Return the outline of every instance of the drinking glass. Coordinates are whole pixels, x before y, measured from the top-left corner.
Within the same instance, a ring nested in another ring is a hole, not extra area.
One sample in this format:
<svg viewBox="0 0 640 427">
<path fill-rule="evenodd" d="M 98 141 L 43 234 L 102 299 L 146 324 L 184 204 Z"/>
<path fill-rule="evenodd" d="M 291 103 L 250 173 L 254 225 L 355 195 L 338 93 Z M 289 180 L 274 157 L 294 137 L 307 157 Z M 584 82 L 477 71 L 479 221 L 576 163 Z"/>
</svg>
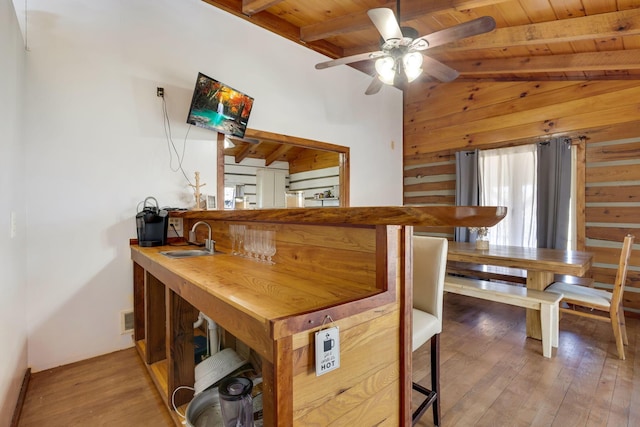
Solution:
<svg viewBox="0 0 640 427">
<path fill-rule="evenodd" d="M 258 242 L 257 246 L 258 258 L 261 262 L 266 262 L 266 235 L 267 231 L 266 230 L 262 230 L 260 231 L 259 232 L 257 242 Z"/>
<path fill-rule="evenodd" d="M 244 244 L 245 254 L 250 260 L 253 256 L 254 246 L 254 230 L 252 229 L 247 229 L 245 233 L 244 240 Z"/>
<path fill-rule="evenodd" d="M 276 252 L 275 235 L 275 231 L 269 229 L 266 233 L 266 243 L 265 254 L 267 258 L 266 262 L 270 264 L 275 264 L 272 259 Z"/>
<path fill-rule="evenodd" d="M 242 225 L 238 225 L 237 232 L 237 251 L 236 255 L 241 256 L 243 256 L 243 252 L 245 241 L 246 230 L 246 226 Z"/>
<path fill-rule="evenodd" d="M 237 225 L 231 224 L 233 225 L 229 225 L 229 230 L 232 249 L 231 251 L 232 255 L 236 255 L 237 254 L 236 250 L 238 237 L 238 225 Z"/>
</svg>

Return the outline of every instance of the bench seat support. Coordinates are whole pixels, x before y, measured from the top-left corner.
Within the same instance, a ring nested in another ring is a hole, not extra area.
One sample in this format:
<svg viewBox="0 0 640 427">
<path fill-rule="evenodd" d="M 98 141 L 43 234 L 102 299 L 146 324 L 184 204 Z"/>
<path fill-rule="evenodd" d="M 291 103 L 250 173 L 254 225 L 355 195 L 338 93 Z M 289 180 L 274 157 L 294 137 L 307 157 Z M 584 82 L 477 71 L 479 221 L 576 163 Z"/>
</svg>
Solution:
<svg viewBox="0 0 640 427">
<path fill-rule="evenodd" d="M 562 298 L 563 294 L 555 294 L 529 289 L 523 287 L 462 277 L 447 275 L 445 279 L 444 290 L 453 293 L 522 307 L 541 311 L 541 324 L 543 353 L 544 357 L 552 357 L 552 347 L 558 348 L 559 322 L 559 302 Z"/>
</svg>

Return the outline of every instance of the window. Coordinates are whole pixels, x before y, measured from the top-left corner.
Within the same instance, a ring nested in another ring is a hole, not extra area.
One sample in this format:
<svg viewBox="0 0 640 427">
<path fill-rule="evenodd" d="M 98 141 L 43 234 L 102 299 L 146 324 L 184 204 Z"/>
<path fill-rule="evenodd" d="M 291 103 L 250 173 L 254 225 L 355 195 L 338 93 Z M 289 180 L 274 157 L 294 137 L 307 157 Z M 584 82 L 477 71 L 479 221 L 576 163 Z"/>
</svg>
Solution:
<svg viewBox="0 0 640 427">
<path fill-rule="evenodd" d="M 501 245 L 574 249 L 576 244 L 576 211 L 575 207 L 576 193 L 575 186 L 577 157 L 575 151 L 571 149 L 570 140 L 555 139 L 550 141 L 513 147 L 470 152 L 456 153 L 456 203 L 460 205 L 502 206 L 508 207 L 507 217 L 489 230 L 490 243 Z M 457 229 L 456 240 L 463 241 L 474 240 L 462 229 Z"/>
<path fill-rule="evenodd" d="M 480 151 L 478 160 L 479 188 L 480 206 L 508 206 L 508 213 L 505 219 L 492 228 L 489 234 L 490 243 L 504 245 L 531 247 L 536 247 L 537 200 L 536 196 L 537 164 L 536 146 L 532 144 L 515 147 Z"/>
</svg>

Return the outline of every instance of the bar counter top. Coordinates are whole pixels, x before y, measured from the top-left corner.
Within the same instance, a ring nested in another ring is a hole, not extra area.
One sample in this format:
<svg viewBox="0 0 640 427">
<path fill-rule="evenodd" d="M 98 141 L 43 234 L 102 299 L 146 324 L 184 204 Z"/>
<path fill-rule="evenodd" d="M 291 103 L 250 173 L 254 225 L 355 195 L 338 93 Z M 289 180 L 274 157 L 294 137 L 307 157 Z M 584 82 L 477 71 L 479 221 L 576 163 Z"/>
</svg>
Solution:
<svg viewBox="0 0 640 427">
<path fill-rule="evenodd" d="M 354 207 L 300 208 L 248 210 L 213 210 L 171 211 L 171 217 L 196 218 L 203 220 L 218 220 L 251 221 L 298 224 L 326 224 L 361 225 L 447 226 L 482 227 L 490 227 L 502 220 L 507 213 L 507 207 L 445 206 L 432 206 L 428 207 L 410 206 L 377 206 L 373 207 Z"/>
</svg>

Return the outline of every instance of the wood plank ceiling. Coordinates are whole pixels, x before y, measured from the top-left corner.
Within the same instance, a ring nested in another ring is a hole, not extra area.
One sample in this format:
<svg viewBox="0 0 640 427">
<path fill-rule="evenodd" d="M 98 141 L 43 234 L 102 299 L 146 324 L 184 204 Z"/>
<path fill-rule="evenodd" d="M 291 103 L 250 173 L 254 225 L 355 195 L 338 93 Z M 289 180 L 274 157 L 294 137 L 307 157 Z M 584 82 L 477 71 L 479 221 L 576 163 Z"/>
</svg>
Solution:
<svg viewBox="0 0 640 427">
<path fill-rule="evenodd" d="M 483 16 L 492 16 L 496 22 L 496 29 L 492 32 L 430 49 L 423 52 L 461 72 L 458 80 L 475 81 L 573 80 L 640 79 L 640 0 L 400 0 L 401 25 L 414 27 L 422 36 Z M 208 3 L 332 58 L 336 58 L 379 50 L 379 35 L 365 12 L 378 6 L 396 9 L 397 2 L 381 0 L 202 0 Z M 372 60 L 351 65 L 373 76 Z M 426 73 L 419 77 L 427 82 L 430 78 Z M 309 72 L 324 72 L 313 69 Z"/>
</svg>

